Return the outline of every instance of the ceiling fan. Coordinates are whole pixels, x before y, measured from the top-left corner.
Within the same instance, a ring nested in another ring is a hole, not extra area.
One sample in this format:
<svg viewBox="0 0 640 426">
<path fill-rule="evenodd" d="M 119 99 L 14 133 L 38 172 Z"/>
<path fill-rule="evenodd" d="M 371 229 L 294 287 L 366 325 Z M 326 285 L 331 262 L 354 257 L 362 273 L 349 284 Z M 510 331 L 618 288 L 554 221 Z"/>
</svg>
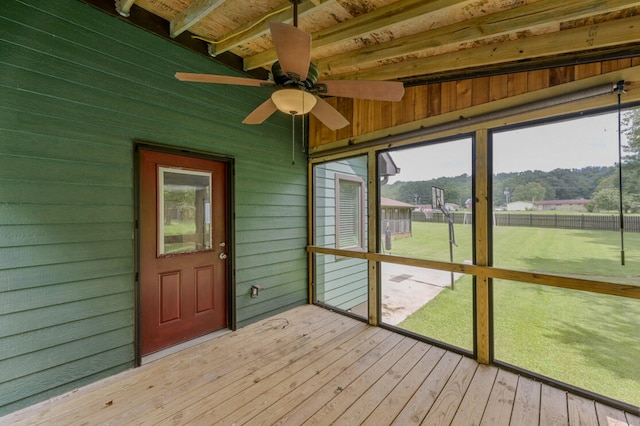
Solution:
<svg viewBox="0 0 640 426">
<path fill-rule="evenodd" d="M 177 72 L 174 77 L 182 81 L 211 83 L 276 88 L 271 97 L 253 111 L 242 122 L 246 124 L 260 124 L 278 110 L 293 116 L 310 113 L 332 130 L 339 129 L 349 124 L 348 120 L 318 95 L 388 101 L 399 101 L 404 94 L 403 82 L 360 80 L 318 80 L 319 73 L 317 68 L 311 61 L 311 35 L 297 28 L 297 5 L 301 0 L 290 0 L 293 5 L 293 26 L 277 22 L 270 22 L 270 29 L 278 60 L 272 65 L 271 76 L 272 80 L 260 80 L 249 78 L 218 75 Z"/>
</svg>

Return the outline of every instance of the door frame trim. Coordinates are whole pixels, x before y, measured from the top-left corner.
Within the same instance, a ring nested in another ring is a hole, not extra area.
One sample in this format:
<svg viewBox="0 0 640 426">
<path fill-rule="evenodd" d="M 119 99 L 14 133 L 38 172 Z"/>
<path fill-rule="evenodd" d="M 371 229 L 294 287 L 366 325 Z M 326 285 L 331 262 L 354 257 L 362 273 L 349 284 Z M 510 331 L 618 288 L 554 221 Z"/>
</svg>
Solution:
<svg viewBox="0 0 640 426">
<path fill-rule="evenodd" d="M 228 256 L 227 269 L 227 319 L 228 329 L 233 330 L 237 329 L 235 266 L 235 185 L 234 181 L 235 173 L 235 158 L 229 155 L 219 154 L 186 148 L 166 145 L 140 140 L 133 140 L 134 164 L 134 188 L 133 193 L 134 217 L 133 227 L 134 233 L 133 237 L 134 251 L 134 366 L 138 367 L 142 364 L 141 345 L 141 302 L 140 279 L 140 237 L 139 233 L 140 213 L 140 182 L 141 178 L 140 167 L 140 151 L 144 150 L 198 158 L 226 163 L 227 167 L 226 186 L 227 196 L 227 252 Z"/>
</svg>

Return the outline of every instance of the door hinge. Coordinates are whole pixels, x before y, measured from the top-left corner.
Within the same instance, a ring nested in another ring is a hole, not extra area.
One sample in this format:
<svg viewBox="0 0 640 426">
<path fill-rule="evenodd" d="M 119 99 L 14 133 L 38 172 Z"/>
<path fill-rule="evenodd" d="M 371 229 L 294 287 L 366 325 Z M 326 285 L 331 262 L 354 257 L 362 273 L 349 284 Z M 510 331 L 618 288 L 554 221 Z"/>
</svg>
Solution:
<svg viewBox="0 0 640 426">
<path fill-rule="evenodd" d="M 139 280 L 139 274 L 137 271 L 135 274 L 135 282 L 138 282 Z"/>
</svg>

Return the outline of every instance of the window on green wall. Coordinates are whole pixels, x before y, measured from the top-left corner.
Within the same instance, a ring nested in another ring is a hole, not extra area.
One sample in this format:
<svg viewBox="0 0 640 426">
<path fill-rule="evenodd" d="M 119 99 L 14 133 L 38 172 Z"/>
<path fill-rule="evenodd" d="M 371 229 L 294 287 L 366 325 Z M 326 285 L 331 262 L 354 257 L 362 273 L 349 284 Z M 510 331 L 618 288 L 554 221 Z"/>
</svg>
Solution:
<svg viewBox="0 0 640 426">
<path fill-rule="evenodd" d="M 363 242 L 363 222 L 364 224 L 363 210 L 364 181 L 361 177 L 336 174 L 335 180 L 336 192 L 336 204 L 337 242 L 337 248 L 344 249 L 358 249 L 363 250 L 365 245 Z"/>
</svg>

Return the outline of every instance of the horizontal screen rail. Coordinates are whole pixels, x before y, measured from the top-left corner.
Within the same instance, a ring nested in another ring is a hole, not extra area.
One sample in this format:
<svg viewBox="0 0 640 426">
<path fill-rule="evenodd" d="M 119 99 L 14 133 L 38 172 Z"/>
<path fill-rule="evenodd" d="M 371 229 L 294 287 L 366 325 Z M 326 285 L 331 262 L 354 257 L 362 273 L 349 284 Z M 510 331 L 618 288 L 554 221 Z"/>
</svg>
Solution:
<svg viewBox="0 0 640 426">
<path fill-rule="evenodd" d="M 473 265 L 404 257 L 384 254 L 311 246 L 307 246 L 307 252 L 312 253 L 360 259 L 377 262 L 382 262 L 462 273 L 472 275 L 479 275 L 497 279 L 502 279 L 548 286 L 596 293 L 629 298 L 640 299 L 640 286 L 621 284 L 556 275 L 506 269 L 487 266 Z"/>
</svg>

